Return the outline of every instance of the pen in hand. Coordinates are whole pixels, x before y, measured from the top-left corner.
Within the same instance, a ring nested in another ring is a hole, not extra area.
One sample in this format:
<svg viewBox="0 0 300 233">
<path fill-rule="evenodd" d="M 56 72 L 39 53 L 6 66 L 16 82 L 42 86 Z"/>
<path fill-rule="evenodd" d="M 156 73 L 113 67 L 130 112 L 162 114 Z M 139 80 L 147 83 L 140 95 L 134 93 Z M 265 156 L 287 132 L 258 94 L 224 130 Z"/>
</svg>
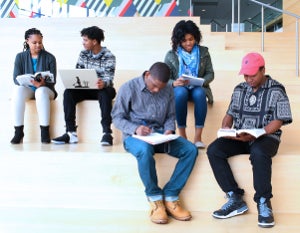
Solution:
<svg viewBox="0 0 300 233">
<path fill-rule="evenodd" d="M 136 129 L 136 133 L 137 135 L 146 136 L 150 134 L 151 132 L 152 134 L 152 130 L 151 127 L 148 126 L 146 122 L 146 121 L 143 120 L 141 125 Z"/>
</svg>

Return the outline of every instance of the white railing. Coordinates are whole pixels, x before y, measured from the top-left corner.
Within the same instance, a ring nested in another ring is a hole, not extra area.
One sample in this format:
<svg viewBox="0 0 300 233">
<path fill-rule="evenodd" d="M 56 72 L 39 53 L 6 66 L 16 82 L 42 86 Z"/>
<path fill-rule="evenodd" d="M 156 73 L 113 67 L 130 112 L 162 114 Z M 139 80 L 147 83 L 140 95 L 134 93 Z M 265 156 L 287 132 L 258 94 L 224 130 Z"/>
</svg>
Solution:
<svg viewBox="0 0 300 233">
<path fill-rule="evenodd" d="M 264 34 L 265 30 L 264 19 L 264 7 L 280 12 L 283 14 L 286 14 L 295 18 L 296 20 L 296 27 L 295 31 L 296 43 L 296 74 L 298 78 L 299 76 L 299 24 L 298 20 L 300 19 L 300 16 L 291 12 L 284 10 L 282 10 L 264 3 L 254 0 L 248 0 L 256 4 L 261 5 L 261 23 L 262 27 L 261 34 L 261 50 L 264 51 Z M 239 26 L 240 21 L 238 19 L 238 28 L 240 34 L 240 24 Z M 240 7 L 238 7 L 238 12 L 240 12 Z M 237 1 L 240 2 L 240 0 Z M 238 4 L 239 6 L 241 5 L 239 4 Z"/>
</svg>

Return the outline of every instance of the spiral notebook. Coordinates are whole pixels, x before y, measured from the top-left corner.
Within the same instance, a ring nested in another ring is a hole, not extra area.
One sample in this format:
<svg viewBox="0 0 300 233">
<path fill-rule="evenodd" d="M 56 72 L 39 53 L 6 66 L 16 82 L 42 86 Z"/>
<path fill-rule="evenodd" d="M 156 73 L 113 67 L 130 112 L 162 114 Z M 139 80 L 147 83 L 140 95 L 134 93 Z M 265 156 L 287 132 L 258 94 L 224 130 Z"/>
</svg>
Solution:
<svg viewBox="0 0 300 233">
<path fill-rule="evenodd" d="M 96 84 L 98 79 L 97 74 L 95 69 L 59 69 L 58 72 L 63 84 L 66 89 L 98 89 Z"/>
</svg>

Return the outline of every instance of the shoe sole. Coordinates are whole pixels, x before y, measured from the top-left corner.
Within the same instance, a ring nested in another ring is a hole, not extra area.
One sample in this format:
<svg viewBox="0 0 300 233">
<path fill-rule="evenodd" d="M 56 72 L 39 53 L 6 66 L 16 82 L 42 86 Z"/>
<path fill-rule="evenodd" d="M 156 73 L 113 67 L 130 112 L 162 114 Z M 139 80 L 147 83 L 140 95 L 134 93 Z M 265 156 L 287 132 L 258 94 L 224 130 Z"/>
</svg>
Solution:
<svg viewBox="0 0 300 233">
<path fill-rule="evenodd" d="M 167 214 L 171 217 L 177 220 L 182 221 L 189 221 L 193 218 L 192 217 L 191 215 L 183 217 L 179 217 L 175 216 L 168 211 L 167 210 Z"/>
<path fill-rule="evenodd" d="M 67 144 L 64 142 L 60 142 L 51 140 L 52 143 L 60 145 L 61 144 Z"/>
<path fill-rule="evenodd" d="M 192 218 L 192 216 L 185 217 L 183 218 L 179 218 L 174 216 L 170 214 L 171 217 L 177 220 L 182 221 L 190 221 Z"/>
<path fill-rule="evenodd" d="M 258 221 L 258 226 L 262 227 L 263 228 L 270 228 L 274 226 L 276 224 L 274 222 L 270 223 L 259 223 Z"/>
<path fill-rule="evenodd" d="M 248 207 L 246 206 L 244 207 L 243 207 L 237 210 L 233 211 L 232 212 L 225 216 L 223 216 L 212 214 L 212 216 L 218 219 L 224 219 L 232 217 L 243 214 L 248 211 Z"/>
<path fill-rule="evenodd" d="M 58 145 L 69 144 L 76 144 L 79 142 L 65 142 L 59 141 L 61 142 L 51 140 L 51 142 Z"/>
<path fill-rule="evenodd" d="M 111 146 L 113 145 L 107 142 L 101 142 L 101 146 Z"/>
<path fill-rule="evenodd" d="M 168 222 L 168 220 L 153 220 L 151 219 L 152 222 L 158 224 L 167 224 Z"/>
</svg>

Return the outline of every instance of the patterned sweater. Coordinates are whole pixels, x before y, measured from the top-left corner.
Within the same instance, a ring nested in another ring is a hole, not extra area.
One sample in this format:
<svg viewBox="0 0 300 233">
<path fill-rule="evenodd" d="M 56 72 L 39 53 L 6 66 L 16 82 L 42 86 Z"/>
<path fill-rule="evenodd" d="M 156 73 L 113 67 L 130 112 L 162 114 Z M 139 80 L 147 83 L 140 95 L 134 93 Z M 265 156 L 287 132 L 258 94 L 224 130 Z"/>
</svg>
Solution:
<svg viewBox="0 0 300 233">
<path fill-rule="evenodd" d="M 235 87 L 232 95 L 230 104 L 228 109 L 227 114 L 233 117 L 234 129 L 243 129 L 262 128 L 274 120 L 279 120 L 283 121 L 283 126 L 292 122 L 292 116 L 291 109 L 288 97 L 285 90 L 284 86 L 277 81 L 273 79 L 268 75 L 266 75 L 267 79 L 265 83 L 254 93 L 252 87 L 245 82 L 241 83 Z M 276 139 L 279 140 L 282 132 L 280 128 L 278 131 L 273 134 L 268 136 L 272 136 Z"/>
<path fill-rule="evenodd" d="M 106 47 L 102 47 L 101 52 L 96 55 L 95 55 L 90 51 L 85 50 L 81 51 L 76 65 L 76 68 L 83 69 L 95 69 L 99 78 L 100 78 L 105 82 L 105 86 L 108 87 L 113 87 L 113 82 L 115 73 L 116 59 L 114 55 Z"/>
</svg>

